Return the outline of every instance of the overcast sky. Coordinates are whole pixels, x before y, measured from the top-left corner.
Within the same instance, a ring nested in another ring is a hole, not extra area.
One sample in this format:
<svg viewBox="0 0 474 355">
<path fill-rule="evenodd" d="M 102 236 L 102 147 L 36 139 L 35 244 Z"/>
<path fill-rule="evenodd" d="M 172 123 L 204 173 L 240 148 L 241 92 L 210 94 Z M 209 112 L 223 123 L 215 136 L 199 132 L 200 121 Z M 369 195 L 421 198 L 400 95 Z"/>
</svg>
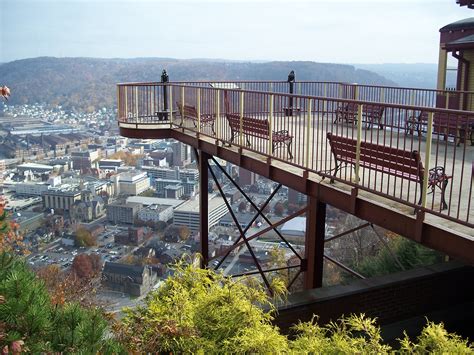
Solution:
<svg viewBox="0 0 474 355">
<path fill-rule="evenodd" d="M 217 58 L 241 60 L 304 60 L 320 62 L 349 63 L 438 63 L 439 28 L 449 23 L 474 15 L 473 10 L 458 6 L 455 0 L 314 0 L 310 1 L 254 0 L 188 0 L 182 1 L 140 0 L 0 0 L 0 62 L 40 56 L 75 57 L 125 57 Z"/>
</svg>

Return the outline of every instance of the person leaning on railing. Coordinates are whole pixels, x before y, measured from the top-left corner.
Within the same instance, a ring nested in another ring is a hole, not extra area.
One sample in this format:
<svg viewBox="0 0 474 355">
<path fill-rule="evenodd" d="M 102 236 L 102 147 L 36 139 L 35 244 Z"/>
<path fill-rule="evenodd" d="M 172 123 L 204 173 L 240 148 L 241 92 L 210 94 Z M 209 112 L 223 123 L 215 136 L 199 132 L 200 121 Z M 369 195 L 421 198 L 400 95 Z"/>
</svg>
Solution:
<svg viewBox="0 0 474 355">
<path fill-rule="evenodd" d="M 9 95 L 10 97 L 10 89 L 6 86 L 2 86 L 4 87 L 0 87 L 0 94 L 7 102 L 8 100 Z"/>
</svg>

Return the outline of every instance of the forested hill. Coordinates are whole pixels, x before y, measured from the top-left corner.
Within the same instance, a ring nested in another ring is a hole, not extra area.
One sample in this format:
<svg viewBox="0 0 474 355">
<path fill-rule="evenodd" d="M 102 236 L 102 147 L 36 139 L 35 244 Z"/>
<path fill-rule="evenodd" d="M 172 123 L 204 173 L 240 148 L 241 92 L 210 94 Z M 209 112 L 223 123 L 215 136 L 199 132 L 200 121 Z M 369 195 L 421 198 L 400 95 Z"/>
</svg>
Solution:
<svg viewBox="0 0 474 355">
<path fill-rule="evenodd" d="M 168 71 L 171 80 L 286 80 L 289 70 L 294 70 L 298 80 L 358 82 L 356 83 L 395 85 L 393 82 L 375 73 L 348 65 L 310 62 L 267 62 L 263 63 L 208 60 L 186 60 L 155 58 L 119 59 L 67 58 L 40 57 L 0 64 L 0 85 L 8 85 L 12 90 L 11 104 L 28 104 L 37 103 L 59 104 L 68 109 L 74 108 L 90 111 L 103 107 L 109 107 L 116 102 L 116 82 L 159 81 L 163 68 Z"/>
<path fill-rule="evenodd" d="M 405 64 L 396 63 L 392 64 L 388 63 L 386 64 L 355 64 L 356 69 L 357 68 L 368 70 L 379 74 L 395 82 L 403 87 L 423 88 L 432 89 L 436 88 L 437 75 L 438 65 L 436 64 L 423 63 Z M 456 77 L 448 72 L 448 81 L 447 86 L 455 86 Z"/>
</svg>

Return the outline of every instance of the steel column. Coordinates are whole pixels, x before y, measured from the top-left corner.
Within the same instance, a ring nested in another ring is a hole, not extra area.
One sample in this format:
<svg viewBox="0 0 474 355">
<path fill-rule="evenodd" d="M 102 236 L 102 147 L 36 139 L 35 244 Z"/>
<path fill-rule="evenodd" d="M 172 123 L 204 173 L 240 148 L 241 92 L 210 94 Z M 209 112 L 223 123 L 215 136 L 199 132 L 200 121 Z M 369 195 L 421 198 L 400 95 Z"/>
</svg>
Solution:
<svg viewBox="0 0 474 355">
<path fill-rule="evenodd" d="M 305 289 L 310 289 L 322 287 L 325 234 L 326 212 L 326 204 L 312 196 L 308 196 L 308 208 L 306 216 L 305 256 L 306 261 L 306 265 L 304 285 Z"/>
<path fill-rule="evenodd" d="M 208 262 L 209 258 L 208 245 L 209 247 L 208 238 L 208 231 L 209 227 L 208 218 L 208 170 L 209 166 L 208 164 L 209 154 L 199 150 L 198 164 L 199 162 L 199 189 L 200 195 L 199 199 L 200 215 L 200 241 L 202 260 L 201 267 L 207 267 Z"/>
</svg>

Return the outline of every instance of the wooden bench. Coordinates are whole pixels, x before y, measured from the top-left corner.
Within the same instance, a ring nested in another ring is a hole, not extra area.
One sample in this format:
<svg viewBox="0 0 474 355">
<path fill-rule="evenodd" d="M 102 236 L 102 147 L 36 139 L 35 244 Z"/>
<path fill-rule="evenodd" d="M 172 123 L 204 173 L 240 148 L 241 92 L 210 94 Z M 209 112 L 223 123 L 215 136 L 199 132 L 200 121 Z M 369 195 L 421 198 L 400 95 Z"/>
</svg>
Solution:
<svg viewBox="0 0 474 355">
<path fill-rule="evenodd" d="M 362 116 L 369 125 L 370 128 L 373 123 L 377 123 L 380 129 L 383 129 L 382 119 L 384 111 L 384 107 L 380 105 L 372 104 L 364 104 L 362 110 Z M 336 110 L 336 118 L 333 123 L 335 123 L 338 121 L 345 121 L 349 123 L 357 123 L 358 108 L 358 104 L 350 102 L 352 103 L 345 103 L 339 106 Z"/>
<path fill-rule="evenodd" d="M 360 153 L 359 166 L 418 183 L 422 192 L 424 173 L 424 169 L 419 152 L 415 150 L 409 151 L 362 141 L 360 149 Z M 356 151 L 357 141 L 350 138 L 338 136 L 328 132 L 327 136 L 336 164 L 336 166 L 333 178 L 341 168 L 343 164 L 355 166 L 356 162 Z M 437 186 L 441 191 L 441 206 L 442 210 L 446 209 L 445 192 L 448 182 L 451 177 L 446 175 L 444 167 L 439 166 L 429 170 L 428 187 L 433 193 Z M 421 196 L 418 204 L 421 204 Z"/>
<path fill-rule="evenodd" d="M 195 106 L 184 104 L 183 106 L 180 102 L 176 102 L 181 119 L 180 127 L 182 126 L 184 120 L 191 120 L 196 128 L 198 121 L 200 121 L 201 129 L 206 126 L 210 127 L 213 134 L 215 134 L 214 126 L 215 124 L 215 115 L 211 114 L 201 114 L 198 120 L 198 114 Z"/>
<path fill-rule="evenodd" d="M 242 134 L 245 135 L 247 145 L 251 146 L 249 136 L 270 140 L 270 127 L 267 119 L 260 119 L 243 116 L 242 121 Z M 292 159 L 293 157 L 291 149 L 293 138 L 289 133 L 288 130 L 281 130 L 279 131 L 272 131 L 272 153 L 276 150 L 282 147 L 286 147 L 289 158 Z M 240 114 L 234 113 L 226 113 L 226 117 L 231 130 L 231 135 L 230 142 L 232 143 L 237 136 L 239 135 L 241 122 Z"/>
<path fill-rule="evenodd" d="M 474 115 L 442 112 L 435 112 L 433 118 L 433 132 L 439 134 L 443 135 L 445 140 L 450 136 L 454 138 L 455 142 L 458 146 L 469 138 L 471 142 L 471 145 L 474 145 Z M 424 129 L 428 123 L 428 112 L 421 110 L 408 118 L 405 123 L 405 130 L 406 134 L 414 134 L 415 129 L 420 137 Z"/>
</svg>

